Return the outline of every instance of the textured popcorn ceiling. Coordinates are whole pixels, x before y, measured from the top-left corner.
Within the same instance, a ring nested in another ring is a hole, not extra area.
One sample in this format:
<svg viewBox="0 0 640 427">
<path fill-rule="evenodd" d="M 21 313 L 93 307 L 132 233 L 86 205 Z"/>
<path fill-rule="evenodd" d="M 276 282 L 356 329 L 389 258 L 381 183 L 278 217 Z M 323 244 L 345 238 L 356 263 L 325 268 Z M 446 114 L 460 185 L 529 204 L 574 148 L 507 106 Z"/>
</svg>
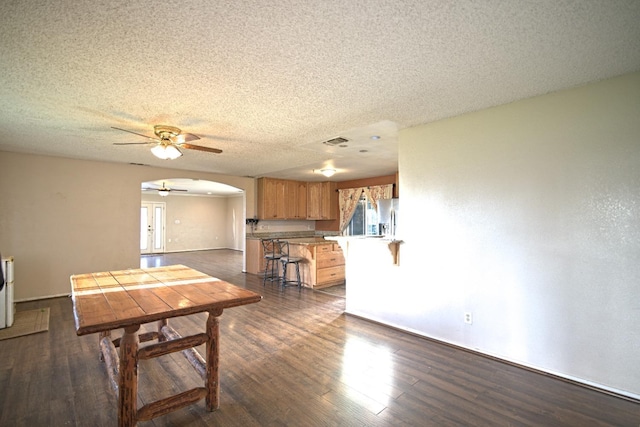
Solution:
<svg viewBox="0 0 640 427">
<path fill-rule="evenodd" d="M 150 165 L 244 176 L 269 176 L 310 180 L 324 178 L 312 172 L 330 165 L 339 170 L 334 181 L 395 173 L 397 169 L 397 133 L 399 129 L 640 70 L 640 1 L 608 0 L 490 1 L 413 0 L 343 1 L 211 1 L 207 0 L 117 1 L 3 0 L 0 4 L 0 150 Z M 203 137 L 197 144 L 223 149 L 222 155 L 186 150 L 183 157 L 169 163 L 154 158 L 146 145 L 114 146 L 114 142 L 144 142 L 140 137 L 110 129 L 114 126 L 151 135 L 153 124 L 169 124 Z M 321 142 L 341 135 L 349 139 L 346 147 L 328 147 Z"/>
</svg>

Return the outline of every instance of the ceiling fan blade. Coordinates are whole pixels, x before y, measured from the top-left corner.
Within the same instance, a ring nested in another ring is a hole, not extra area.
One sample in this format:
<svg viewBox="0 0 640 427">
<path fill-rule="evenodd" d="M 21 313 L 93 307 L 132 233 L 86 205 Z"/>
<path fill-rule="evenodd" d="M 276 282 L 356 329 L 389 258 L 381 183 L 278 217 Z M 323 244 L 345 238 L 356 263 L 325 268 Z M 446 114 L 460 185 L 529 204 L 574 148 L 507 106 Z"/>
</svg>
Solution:
<svg viewBox="0 0 640 427">
<path fill-rule="evenodd" d="M 201 139 L 200 137 L 194 134 L 187 133 L 183 133 L 178 137 L 182 137 L 182 140 L 185 142 L 193 141 Z"/>
<path fill-rule="evenodd" d="M 189 190 L 185 189 L 180 189 L 172 188 L 168 190 L 171 191 L 182 191 L 186 192 Z"/>
<path fill-rule="evenodd" d="M 154 143 L 156 142 L 150 141 L 149 142 L 131 143 L 113 143 L 113 145 L 145 145 Z"/>
<path fill-rule="evenodd" d="M 114 129 L 130 133 L 140 136 L 144 137 L 145 138 L 156 140 L 155 138 L 145 135 L 135 132 L 128 130 L 115 127 L 111 127 Z"/>
<path fill-rule="evenodd" d="M 180 148 L 181 147 L 188 149 L 196 150 L 201 151 L 215 153 L 222 153 L 222 150 L 214 148 L 212 148 L 201 146 L 190 144 L 184 143 L 186 144 L 180 144 Z"/>
</svg>

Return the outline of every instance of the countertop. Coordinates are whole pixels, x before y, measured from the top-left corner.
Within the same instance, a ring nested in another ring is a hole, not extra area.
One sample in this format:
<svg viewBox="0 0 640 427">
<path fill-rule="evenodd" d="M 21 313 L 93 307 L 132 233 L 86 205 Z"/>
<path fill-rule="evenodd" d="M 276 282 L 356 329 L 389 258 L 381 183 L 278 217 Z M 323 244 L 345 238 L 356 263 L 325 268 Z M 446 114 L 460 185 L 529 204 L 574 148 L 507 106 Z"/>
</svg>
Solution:
<svg viewBox="0 0 640 427">
<path fill-rule="evenodd" d="M 251 236 L 247 236 L 247 239 L 261 240 L 262 239 L 271 238 L 278 239 L 283 241 L 287 241 L 291 244 L 310 246 L 315 245 L 325 244 L 329 244 L 334 243 L 334 241 L 328 240 L 321 236 L 315 236 L 301 237 L 293 236 L 295 237 L 279 236 L 265 236 L 261 237 Z"/>
<path fill-rule="evenodd" d="M 375 242 L 394 243 L 396 244 L 403 243 L 403 241 L 397 239 L 393 236 L 327 236 L 326 240 L 339 242 L 342 241 L 366 241 Z"/>
<path fill-rule="evenodd" d="M 250 240 L 275 239 L 286 240 L 293 244 L 302 244 L 309 245 L 327 243 L 333 243 L 324 239 L 332 236 L 326 235 L 319 235 L 303 231 L 301 232 L 283 232 L 261 233 L 247 234 L 246 239 Z"/>
<path fill-rule="evenodd" d="M 307 238 L 300 238 L 280 239 L 283 240 L 287 240 L 291 244 L 309 246 L 325 244 L 329 244 L 333 243 L 333 242 L 322 237 L 311 237 Z"/>
</svg>

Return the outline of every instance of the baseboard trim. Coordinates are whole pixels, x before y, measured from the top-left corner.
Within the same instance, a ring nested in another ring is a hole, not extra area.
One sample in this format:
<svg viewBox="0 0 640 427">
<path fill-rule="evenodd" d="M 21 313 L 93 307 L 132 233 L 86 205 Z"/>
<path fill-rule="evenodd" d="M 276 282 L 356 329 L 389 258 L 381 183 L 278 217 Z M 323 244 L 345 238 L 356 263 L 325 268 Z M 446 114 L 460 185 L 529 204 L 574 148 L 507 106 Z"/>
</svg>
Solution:
<svg viewBox="0 0 640 427">
<path fill-rule="evenodd" d="M 240 252 L 244 252 L 244 250 L 235 248 L 223 247 L 215 247 L 217 248 L 194 249 L 177 250 L 169 251 L 158 253 L 140 254 L 141 257 L 154 256 L 159 256 L 167 254 L 177 253 L 190 252 L 210 251 L 213 250 L 230 250 Z"/>
</svg>

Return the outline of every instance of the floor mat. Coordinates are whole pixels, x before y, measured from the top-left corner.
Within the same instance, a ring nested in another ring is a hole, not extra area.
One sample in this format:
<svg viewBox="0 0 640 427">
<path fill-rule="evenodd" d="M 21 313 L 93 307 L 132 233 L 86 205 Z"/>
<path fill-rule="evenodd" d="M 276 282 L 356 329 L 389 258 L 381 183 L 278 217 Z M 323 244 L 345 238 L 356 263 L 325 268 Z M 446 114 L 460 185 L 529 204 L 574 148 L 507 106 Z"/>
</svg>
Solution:
<svg viewBox="0 0 640 427">
<path fill-rule="evenodd" d="M 14 322 L 11 327 L 0 329 L 0 340 L 3 340 L 40 332 L 48 331 L 49 325 L 49 307 L 31 310 L 15 312 Z"/>
</svg>

